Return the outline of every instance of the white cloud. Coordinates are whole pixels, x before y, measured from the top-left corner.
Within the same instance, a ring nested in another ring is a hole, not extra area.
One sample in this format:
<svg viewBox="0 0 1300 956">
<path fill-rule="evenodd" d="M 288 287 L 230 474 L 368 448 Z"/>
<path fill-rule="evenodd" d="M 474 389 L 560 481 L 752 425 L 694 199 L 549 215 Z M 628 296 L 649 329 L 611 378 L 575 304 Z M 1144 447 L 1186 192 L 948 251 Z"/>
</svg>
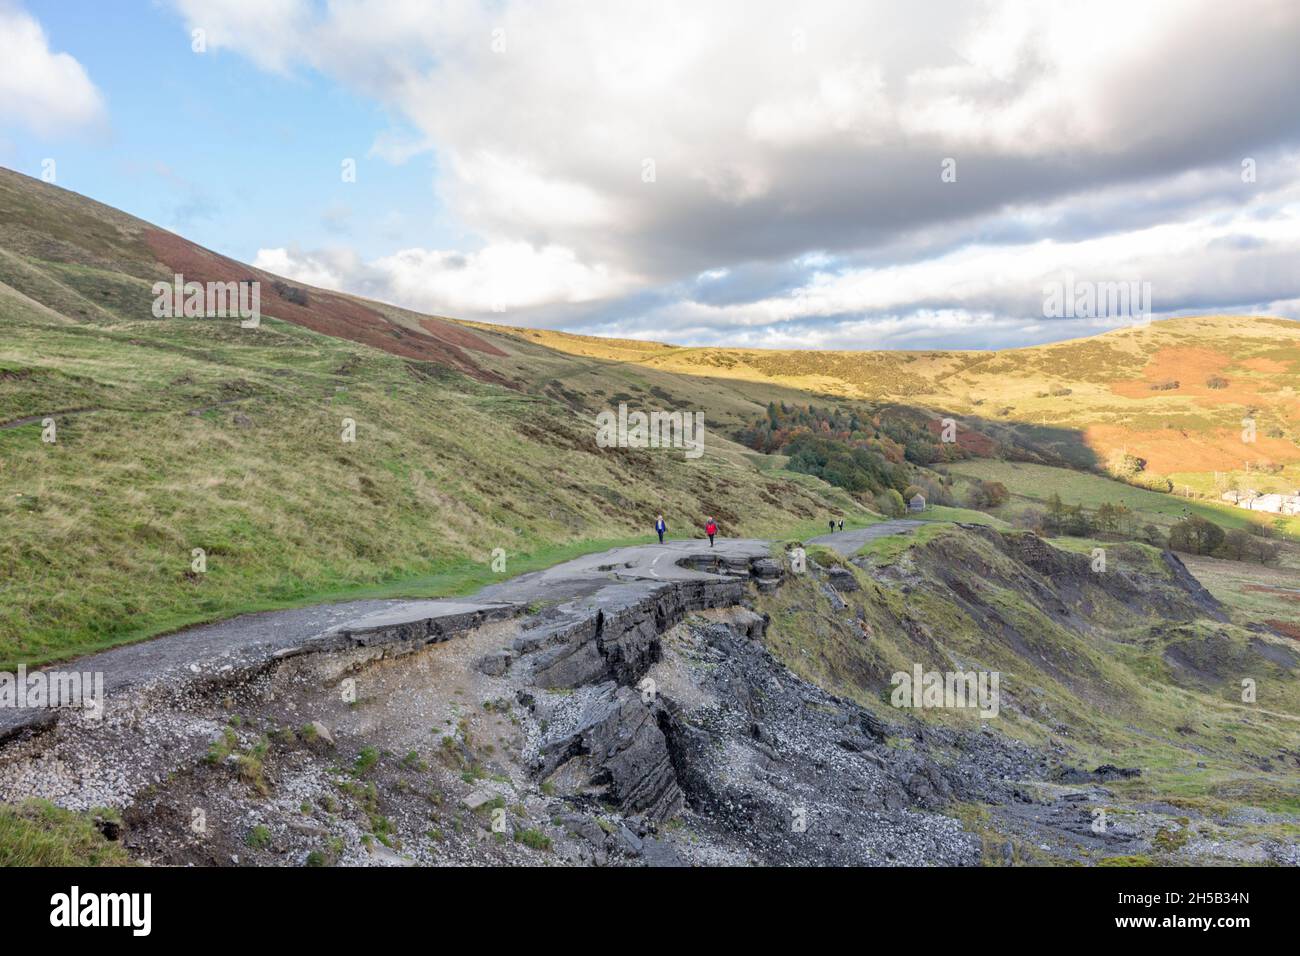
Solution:
<svg viewBox="0 0 1300 956">
<path fill-rule="evenodd" d="M 754 106 L 747 120 L 746 131 L 754 141 L 781 147 L 808 146 L 832 138 L 855 139 L 865 143 L 879 142 L 897 127 L 899 120 L 887 94 L 881 68 L 853 62 L 840 68 L 822 72 L 815 80 L 815 88 L 778 93 Z"/>
<path fill-rule="evenodd" d="M 905 9 L 893 2 L 750 0 L 572 3 L 567 0 L 426 3 L 413 0 L 174 0 L 190 26 L 207 26 L 210 44 L 242 53 L 268 70 L 314 69 L 382 103 L 397 119 L 371 151 L 397 163 L 426 148 L 436 153 L 439 195 L 457 227 L 483 244 L 466 254 L 415 248 L 341 270 L 313 255 L 287 255 L 283 268 L 326 272 L 343 286 L 437 311 L 481 314 L 504 296 L 511 321 L 544 319 L 589 329 L 716 342 L 734 328 L 755 339 L 906 336 L 925 326 L 936 339 L 960 329 L 1050 337 L 1060 330 L 1039 316 L 1037 284 L 1052 270 L 1121 277 L 1137 270 L 1159 279 L 1169 302 L 1290 302 L 1300 291 L 1277 257 L 1295 252 L 1293 198 L 1275 199 L 1297 176 L 1300 7 L 1270 0 L 1064 0 L 1052 3 L 946 0 Z M 804 295 L 769 283 L 745 292 L 746 269 L 803 274 Z M 693 301 L 690 284 L 703 274 L 728 287 L 728 303 Z M 1244 155 L 1261 159 L 1259 187 L 1244 188 L 1237 173 Z M 940 182 L 940 161 L 957 159 L 957 183 Z"/>
<path fill-rule="evenodd" d="M 238 51 L 264 69 L 275 72 L 286 72 L 292 63 L 309 55 L 313 13 L 309 0 L 173 0 L 185 18 L 191 31 L 201 30 L 204 44 L 209 52 L 227 49 Z"/>
<path fill-rule="evenodd" d="M 355 256 L 320 253 L 304 253 L 300 251 L 281 247 L 259 249 L 253 263 L 255 267 L 292 280 L 325 289 L 344 290 L 346 278 L 356 273 L 359 263 Z"/>
<path fill-rule="evenodd" d="M 480 151 L 472 155 L 453 157 L 453 168 L 461 215 L 472 221 L 512 221 L 531 224 L 548 230 L 607 225 L 619 216 L 618 204 L 584 184 L 547 176 L 524 161 L 505 157 L 486 151 Z"/>
<path fill-rule="evenodd" d="M 320 287 L 350 291 L 429 312 L 490 318 L 501 313 L 555 303 L 576 304 L 622 295 L 634 285 L 635 279 L 602 265 L 581 264 L 573 251 L 556 246 L 534 247 L 521 241 L 488 245 L 471 253 L 410 248 L 365 264 L 348 252 L 332 251 L 303 252 L 284 248 L 260 249 L 253 264 L 272 273 Z"/>
<path fill-rule="evenodd" d="M 734 257 L 755 244 L 754 218 L 767 219 L 757 255 L 795 255 L 807 229 L 821 228 L 827 247 L 852 248 L 916 215 L 939 219 L 960 205 L 938 193 L 938 160 L 950 155 L 981 176 L 979 193 L 960 196 L 966 207 L 986 210 L 1042 192 L 1045 177 L 1084 183 L 1148 175 L 1161 161 L 1187 168 L 1203 163 L 1205 148 L 1288 119 L 1283 101 L 1300 77 L 1292 49 L 1300 30 L 1300 7 L 1261 0 L 1228 6 L 1213 0 L 937 3 L 903 17 L 894 3 L 812 2 L 794 10 L 783 0 L 576 4 L 561 0 L 425 4 L 407 0 L 338 0 L 318 9 L 301 0 L 175 0 L 192 26 L 208 26 L 210 42 L 235 49 L 273 70 L 301 62 L 381 99 L 417 131 L 404 151 L 383 135 L 375 152 L 399 157 L 427 142 L 439 153 L 443 193 L 466 226 L 488 239 L 560 243 L 587 259 L 615 255 L 637 271 L 663 274 L 713 264 L 680 260 L 709 252 Z M 646 185 L 640 175 L 646 157 L 656 163 L 656 183 Z M 694 221 L 712 214 L 721 228 L 698 231 Z M 1017 164 L 1028 157 L 1041 167 L 1027 175 Z"/>
<path fill-rule="evenodd" d="M 552 303 L 573 304 L 612 297 L 629 289 L 631 280 L 602 265 L 591 266 L 580 262 L 572 250 L 552 245 L 536 248 L 524 242 L 493 243 L 472 254 L 410 248 L 372 262 L 370 267 L 384 275 L 395 301 L 414 302 L 432 311 L 484 314 L 497 310 L 514 310 Z"/>
<path fill-rule="evenodd" d="M 1265 314 L 1298 317 L 1297 300 L 1284 297 L 1295 285 L 1294 263 L 1300 260 L 1300 185 L 1274 197 L 1283 204 L 1265 219 L 1250 208 L 1230 215 L 1216 209 L 1190 221 L 1160 225 L 1069 242 L 1047 240 L 1001 245 L 970 244 L 946 254 L 875 267 L 819 268 L 801 289 L 722 306 L 682 298 L 627 317 L 595 322 L 582 331 L 627 337 L 664 338 L 678 342 L 779 348 L 986 347 L 1056 340 L 1127 325 L 1128 317 L 1103 316 L 1081 321 L 1051 320 L 1044 315 L 1045 288 L 1051 283 L 1150 283 L 1152 314 L 1157 317 L 1201 311 L 1255 310 Z"/>
<path fill-rule="evenodd" d="M 107 115 L 104 99 L 79 62 L 69 54 L 52 52 L 47 38 L 38 21 L 22 10 L 0 1 L 0 117 L 0 121 L 21 124 L 43 136 L 52 136 L 103 124 Z"/>
</svg>

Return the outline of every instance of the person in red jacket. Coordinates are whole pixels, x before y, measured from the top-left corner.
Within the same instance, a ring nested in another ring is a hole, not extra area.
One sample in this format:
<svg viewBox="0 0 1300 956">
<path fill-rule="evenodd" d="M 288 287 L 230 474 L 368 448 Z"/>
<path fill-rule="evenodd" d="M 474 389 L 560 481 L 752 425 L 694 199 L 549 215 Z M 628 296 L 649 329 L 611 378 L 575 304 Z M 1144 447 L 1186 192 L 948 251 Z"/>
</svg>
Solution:
<svg viewBox="0 0 1300 956">
<path fill-rule="evenodd" d="M 717 532 L 717 526 L 712 517 L 709 517 L 706 523 L 705 530 L 710 542 L 710 547 L 714 547 L 714 539 Z"/>
</svg>

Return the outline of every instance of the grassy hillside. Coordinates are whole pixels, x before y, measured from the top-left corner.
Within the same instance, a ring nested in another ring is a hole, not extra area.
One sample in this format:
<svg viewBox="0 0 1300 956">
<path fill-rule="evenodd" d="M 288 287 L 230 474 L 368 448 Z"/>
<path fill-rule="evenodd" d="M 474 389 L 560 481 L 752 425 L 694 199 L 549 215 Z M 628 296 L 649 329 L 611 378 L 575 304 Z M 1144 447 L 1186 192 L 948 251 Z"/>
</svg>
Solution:
<svg viewBox="0 0 1300 956">
<path fill-rule="evenodd" d="M 1028 508 L 1043 512 L 1053 492 L 1069 505 L 1081 504 L 1091 512 L 1103 504 L 1124 505 L 1132 512 L 1132 523 L 1137 529 L 1151 524 L 1165 536 L 1172 525 L 1193 514 L 1227 528 L 1248 528 L 1253 524 L 1283 529 L 1292 540 L 1282 539 L 1278 562 L 1272 566 L 1205 556 L 1182 555 L 1194 575 L 1221 601 L 1230 608 L 1237 623 L 1263 625 L 1300 639 L 1300 549 L 1294 539 L 1300 536 L 1300 518 L 1263 515 L 1218 502 L 1191 499 L 1144 490 L 1094 474 L 1028 463 L 985 460 L 949 464 L 945 469 L 958 478 L 957 493 L 962 494 L 961 478 L 1003 483 L 1011 494 L 1007 502 L 990 510 L 990 514 L 1014 523 Z M 1113 542 L 1060 539 L 1058 545 L 1084 550 L 1099 546 L 1110 548 Z"/>
<path fill-rule="evenodd" d="M 32 308 L 4 300 L 0 314 L 7 333 L 0 348 L 0 421 L 15 423 L 0 429 L 0 514 L 4 523 L 0 660 L 37 659 L 66 654 L 249 607 L 304 601 L 364 586 L 372 593 L 428 594 L 482 582 L 493 547 L 506 549 L 510 572 L 525 570 L 520 557 L 645 535 L 659 510 L 684 534 L 712 513 L 730 535 L 790 531 L 825 514 L 860 511 L 841 493 L 809 477 L 760 471 L 722 439 L 706 435 L 708 454 L 690 462 L 677 450 L 597 449 L 592 424 L 552 398 L 483 383 L 438 366 L 418 364 L 271 320 L 255 333 L 214 320 L 124 321 L 91 328 L 61 324 Z M 206 550 L 207 573 L 190 571 L 193 548 Z M 57 442 L 42 442 L 43 417 L 57 421 Z M 356 421 L 356 442 L 341 441 L 345 417 Z"/>
<path fill-rule="evenodd" d="M 1292 534 L 1300 534 L 1300 519 L 1247 511 L 1223 502 L 1200 500 L 1138 488 L 1095 474 L 1030 463 L 993 460 L 971 460 L 950 464 L 947 468 L 953 475 L 1003 483 L 1013 495 L 1013 500 L 993 512 L 1008 518 L 1030 505 L 1042 508 L 1054 492 L 1069 504 L 1082 504 L 1090 510 L 1104 503 L 1122 504 L 1163 529 L 1193 513 L 1227 528 L 1247 528 L 1254 524 L 1281 524 Z"/>
<path fill-rule="evenodd" d="M 1019 444 L 1079 466 L 1103 464 L 1113 455 L 1125 452 L 1146 459 L 1148 472 L 1173 479 L 1176 485 L 1209 494 L 1236 480 L 1244 488 L 1296 491 L 1300 480 L 1300 322 L 1261 317 L 1211 316 L 1170 320 L 1057 344 L 996 352 L 837 352 L 645 346 L 639 348 L 561 333 L 513 330 L 522 338 L 581 356 L 616 358 L 646 367 L 741 381 L 774 383 L 875 402 L 902 402 L 954 414 L 1010 446 Z M 1249 417 L 1256 423 L 1253 442 L 1242 441 L 1242 420 Z"/>
<path fill-rule="evenodd" d="M 820 528 L 826 514 L 866 514 L 843 492 L 728 442 L 714 422 L 761 413 L 758 397 L 783 393 L 772 385 L 734 391 L 672 373 L 617 370 L 498 335 L 503 347 L 446 322 L 423 334 L 408 330 L 429 318 L 363 302 L 391 322 L 386 330 L 364 325 L 359 335 L 389 349 L 322 333 L 305 324 L 266 317 L 257 330 L 241 329 L 236 319 L 153 319 L 149 285 L 171 273 L 153 258 L 147 225 L 67 192 L 7 172 L 0 177 L 0 515 L 0 663 L 58 658 L 245 610 L 351 596 L 426 595 L 461 592 L 492 580 L 491 552 L 503 548 L 509 575 L 616 543 L 649 539 L 653 516 L 663 511 L 676 534 L 691 534 L 712 514 L 727 535 L 787 534 Z M 680 450 L 599 449 L 592 412 L 624 396 L 657 407 L 698 409 L 706 415 L 705 456 L 687 461 Z M 345 308 L 316 290 L 298 289 L 327 316 Z M 263 311 L 304 317 L 272 296 Z M 193 549 L 204 549 L 206 572 L 192 571 Z M 56 422 L 56 442 L 43 442 L 45 418 Z M 343 441 L 344 419 L 355 421 L 355 442 Z"/>
<path fill-rule="evenodd" d="M 768 402 L 848 406 L 858 418 L 950 411 L 966 418 L 966 450 L 1014 454 L 1090 466 L 1120 448 L 1208 493 L 1229 476 L 1284 484 L 1295 476 L 1300 332 L 1295 324 L 1263 319 L 1183 320 L 1073 343 L 1001 353 L 818 353 L 693 349 L 461 323 L 287 282 L 215 254 L 84 198 L 0 169 L 0 628 L 0 668 L 59 659 L 250 610 L 351 598 L 461 594 L 501 577 L 489 564 L 495 548 L 505 551 L 507 576 L 619 544 L 650 540 L 653 515 L 664 512 L 675 535 L 697 534 L 706 515 L 718 518 L 723 534 L 796 539 L 821 533 L 830 514 L 856 524 L 878 519 L 849 494 L 727 438 L 764 415 Z M 1100 577 L 1088 569 L 1092 540 L 1041 539 L 1011 530 L 1020 513 L 1057 493 L 1070 504 L 1122 503 L 1164 530 L 1190 512 L 1239 528 L 1253 517 L 1223 504 L 1141 490 L 1090 473 L 1016 461 L 943 462 L 955 503 L 976 479 L 1005 483 L 1011 499 L 986 513 L 936 504 L 913 533 L 876 538 L 851 562 L 812 548 L 814 563 L 847 565 L 859 589 L 832 592 L 825 574 L 798 576 L 757 600 L 771 618 L 767 646 L 798 675 L 887 714 L 889 674 L 914 666 L 999 670 L 1005 709 L 995 729 L 1086 766 L 1109 762 L 1144 768 L 1142 778 L 1108 784 L 1126 800 L 1294 813 L 1300 650 L 1300 567 L 1294 546 L 1271 568 L 1202 557 L 1188 563 L 1227 609 L 1189 591 L 1176 563 L 1142 543 L 1106 542 L 1111 568 Z M 196 281 L 254 277 L 267 288 L 260 329 L 241 329 L 237 319 L 154 319 L 150 285 L 179 271 Z M 96 839 L 93 819 L 34 804 L 0 812 L 0 847 L 24 847 L 19 863 L 119 858 Z M 697 410 L 707 422 L 704 457 L 691 461 L 679 450 L 599 449 L 594 416 L 624 402 L 637 409 Z M 1249 477 L 1232 441 L 1246 411 L 1260 419 Z M 925 720 L 985 727 L 968 712 L 937 711 Z M 1259 706 L 1241 705 L 1242 676 L 1259 681 Z"/>
<path fill-rule="evenodd" d="M 1059 448 L 1064 459 L 1091 461 L 1090 430 L 1108 419 L 1102 405 L 1183 429 L 1189 416 L 1240 417 L 1239 400 L 1291 414 L 1296 403 L 1289 350 L 1299 341 L 1293 324 L 1266 320 L 1189 320 L 1057 346 L 1000 353 L 807 353 L 695 349 L 461 323 L 295 284 L 209 252 L 99 203 L 9 171 L 0 170 L 0 517 L 0 663 L 61 657 L 240 611 L 351 596 L 461 593 L 491 579 L 490 552 L 503 548 L 512 574 L 582 551 L 645 537 L 654 514 L 663 511 L 679 534 L 715 515 L 725 534 L 796 534 L 821 528 L 828 513 L 866 516 L 865 507 L 814 477 L 787 471 L 783 456 L 759 454 L 726 438 L 761 415 L 768 402 L 852 403 L 871 416 L 863 397 L 953 409 L 1008 444 Z M 686 461 L 680 451 L 596 448 L 593 416 L 624 401 L 637 409 L 698 410 L 707 421 L 704 458 Z M 151 284 L 179 272 L 196 281 L 256 278 L 264 286 L 261 328 L 241 329 L 235 319 L 154 319 Z M 1216 365 L 1228 385 L 1146 393 L 1130 383 L 1170 372 L 1165 350 L 1216 336 L 1232 363 Z M 1006 482 L 1025 501 L 1042 493 L 1043 476 L 1027 465 L 964 461 L 967 476 L 1023 467 Z M 1124 489 L 1170 521 L 1187 504 L 1181 499 Z M 1270 437 L 1261 410 L 1260 449 L 1293 448 L 1290 419 L 1278 418 L 1285 437 Z M 1079 501 L 1097 478 L 1058 471 L 1055 479 L 1079 483 Z M 1247 520 L 1240 511 L 1215 509 L 1223 525 Z M 1180 444 L 1194 446 L 1205 422 L 1199 417 Z M 57 442 L 43 442 L 45 418 L 56 422 Z M 205 552 L 207 571 L 192 571 L 194 548 Z M 975 393 L 993 389 L 1006 414 Z M 355 422 L 355 442 L 342 441 L 345 419 Z M 954 510 L 937 516 L 972 521 L 971 513 Z M 1032 424 L 1051 410 L 1058 425 Z M 1289 463 L 1271 477 L 1287 481 Z"/>
</svg>

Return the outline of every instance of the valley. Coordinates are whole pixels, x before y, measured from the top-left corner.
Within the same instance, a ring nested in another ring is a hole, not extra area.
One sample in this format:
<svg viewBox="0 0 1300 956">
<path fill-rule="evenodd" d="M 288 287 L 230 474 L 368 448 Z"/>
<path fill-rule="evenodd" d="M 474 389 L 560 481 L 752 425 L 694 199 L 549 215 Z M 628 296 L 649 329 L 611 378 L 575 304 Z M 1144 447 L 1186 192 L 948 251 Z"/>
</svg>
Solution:
<svg viewBox="0 0 1300 956">
<path fill-rule="evenodd" d="M 1266 317 L 1185 317 L 1055 345 L 995 352 L 809 352 L 689 348 L 456 321 L 309 286 L 247 266 L 76 194 L 0 169 L 0 667 L 89 666 L 107 675 L 108 703 L 102 722 L 70 712 L 6 712 L 0 720 L 0 861 L 237 865 L 585 864 L 1073 865 L 1294 864 L 1300 820 L 1300 518 L 1256 514 L 1222 501 L 1227 484 L 1293 491 L 1300 468 L 1300 325 Z M 1000 675 L 998 716 L 891 706 L 891 678 L 914 670 Z M 259 282 L 261 321 L 153 316 L 151 288 L 180 274 L 193 282 Z M 622 411 L 695 415 L 697 444 L 640 448 L 632 429 L 601 445 L 598 425 Z M 655 544 L 655 515 L 667 518 L 667 542 Z"/>
</svg>

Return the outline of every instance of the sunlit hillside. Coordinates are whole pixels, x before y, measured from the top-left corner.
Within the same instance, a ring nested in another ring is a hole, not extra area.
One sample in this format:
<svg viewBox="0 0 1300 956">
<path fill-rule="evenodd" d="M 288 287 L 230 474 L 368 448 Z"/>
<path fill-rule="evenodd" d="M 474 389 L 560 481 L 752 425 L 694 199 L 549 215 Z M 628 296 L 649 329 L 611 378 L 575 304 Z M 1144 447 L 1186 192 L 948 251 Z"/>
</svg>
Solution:
<svg viewBox="0 0 1300 956">
<path fill-rule="evenodd" d="M 1008 426 L 1032 441 L 1045 426 L 1070 432 L 1099 464 L 1122 452 L 1145 459 L 1148 471 L 1204 493 L 1226 488 L 1233 480 L 1261 491 L 1300 489 L 1300 323 L 1282 319 L 1235 316 L 1206 316 L 1174 319 L 1049 345 L 993 352 L 874 352 L 776 351 L 643 345 L 527 329 L 511 330 L 522 339 L 574 354 L 723 379 L 770 383 L 878 402 L 904 402 L 966 417 L 972 423 Z M 1084 462 L 1077 449 L 1061 448 L 1063 458 Z"/>
</svg>

